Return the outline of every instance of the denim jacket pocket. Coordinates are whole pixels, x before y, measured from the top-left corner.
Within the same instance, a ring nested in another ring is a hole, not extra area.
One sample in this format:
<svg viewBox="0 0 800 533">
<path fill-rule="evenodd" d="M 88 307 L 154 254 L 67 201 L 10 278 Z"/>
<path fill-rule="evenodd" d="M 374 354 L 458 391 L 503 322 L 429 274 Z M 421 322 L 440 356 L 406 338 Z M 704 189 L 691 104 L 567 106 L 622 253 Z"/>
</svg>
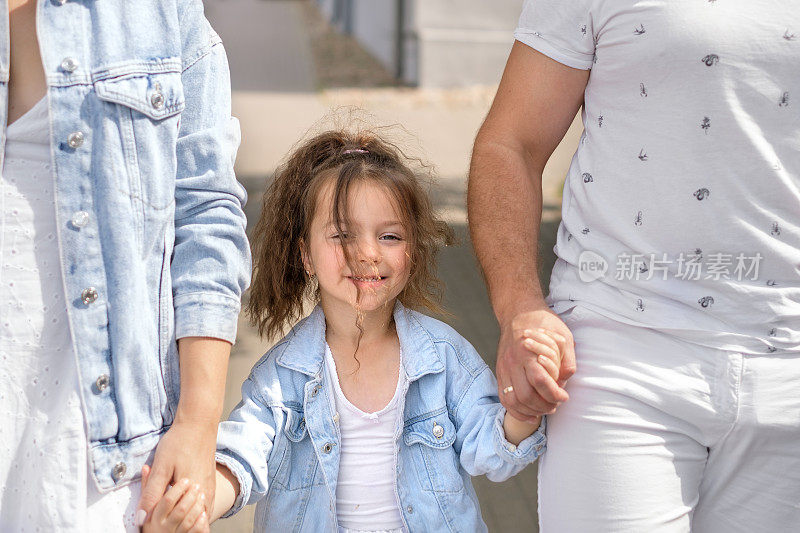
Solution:
<svg viewBox="0 0 800 533">
<path fill-rule="evenodd" d="M 94 85 L 97 96 L 102 100 L 126 106 L 154 120 L 161 120 L 181 112 L 185 106 L 185 100 L 180 69 L 166 70 L 162 60 L 151 62 L 138 62 L 117 70 L 110 70 L 111 76 L 96 80 Z"/>
<path fill-rule="evenodd" d="M 411 450 L 415 468 L 423 490 L 443 492 L 461 492 L 464 488 L 463 481 L 461 477 L 457 453 L 453 447 L 456 437 L 456 428 L 447 414 L 446 408 L 442 408 L 438 414 L 414 421 L 406 426 L 403 435 L 405 445 Z"/>
<path fill-rule="evenodd" d="M 110 66 L 93 73 L 96 98 L 107 104 L 103 110 L 119 130 L 119 148 L 123 156 L 125 169 L 114 169 L 127 174 L 127 180 L 110 177 L 122 193 L 130 198 L 134 232 L 143 251 L 151 248 L 165 221 L 173 217 L 172 211 L 175 201 L 175 180 L 177 173 L 176 149 L 179 131 L 180 115 L 186 105 L 179 59 L 155 59 L 151 60 L 127 62 Z"/>
<path fill-rule="evenodd" d="M 284 407 L 286 419 L 283 432 L 287 440 L 286 456 L 273 479 L 276 488 L 286 490 L 297 490 L 307 488 L 311 486 L 323 484 L 323 476 L 318 472 L 319 465 L 312 440 L 308 433 L 303 410 L 292 407 Z"/>
</svg>

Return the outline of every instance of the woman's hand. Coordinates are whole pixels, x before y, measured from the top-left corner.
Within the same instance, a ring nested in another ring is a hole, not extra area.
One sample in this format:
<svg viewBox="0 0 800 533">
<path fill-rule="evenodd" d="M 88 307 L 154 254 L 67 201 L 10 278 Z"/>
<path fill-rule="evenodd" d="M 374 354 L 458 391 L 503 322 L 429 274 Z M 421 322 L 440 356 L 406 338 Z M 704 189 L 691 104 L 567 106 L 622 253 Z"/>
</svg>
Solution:
<svg viewBox="0 0 800 533">
<path fill-rule="evenodd" d="M 563 387 L 575 371 L 575 356 L 572 336 L 568 328 L 555 313 L 546 307 L 520 312 L 501 325 L 501 334 L 498 348 L 497 373 L 500 400 L 512 416 L 519 420 L 527 420 L 535 424 L 539 416 L 553 413 L 559 403 L 566 401 L 569 397 Z M 551 375 L 555 361 L 560 361 L 556 376 Z M 539 355 L 546 356 L 540 360 Z"/>
<path fill-rule="evenodd" d="M 204 502 L 206 515 L 211 514 L 210 504 L 214 501 L 215 483 L 215 465 L 214 454 L 216 443 L 217 423 L 199 422 L 193 423 L 176 421 L 160 441 L 156 449 L 153 465 L 149 472 L 148 480 L 143 477 L 142 495 L 140 502 L 140 510 L 137 519 L 141 526 L 143 518 L 148 521 L 155 517 L 154 511 L 165 497 L 169 483 L 175 484 L 184 479 L 190 480 L 192 484 L 198 486 Z"/>
<path fill-rule="evenodd" d="M 218 339 L 199 337 L 185 337 L 178 341 L 180 365 L 181 394 L 173 424 L 158 444 L 148 482 L 143 488 L 136 521 L 140 525 L 150 518 L 156 505 L 166 490 L 168 485 L 186 477 L 193 483 L 198 483 L 205 496 L 206 514 L 211 515 L 211 504 L 214 500 L 215 482 L 215 457 L 217 429 L 222 407 L 228 358 L 230 353 L 230 343 Z"/>
<path fill-rule="evenodd" d="M 205 497 L 198 484 L 193 484 L 185 477 L 170 487 L 155 507 L 151 518 L 142 529 L 145 533 L 167 532 L 188 533 L 205 533 L 210 531 L 208 517 L 205 507 Z M 150 467 L 145 465 L 142 470 L 142 480 L 143 486 L 147 484 L 150 472 Z"/>
</svg>

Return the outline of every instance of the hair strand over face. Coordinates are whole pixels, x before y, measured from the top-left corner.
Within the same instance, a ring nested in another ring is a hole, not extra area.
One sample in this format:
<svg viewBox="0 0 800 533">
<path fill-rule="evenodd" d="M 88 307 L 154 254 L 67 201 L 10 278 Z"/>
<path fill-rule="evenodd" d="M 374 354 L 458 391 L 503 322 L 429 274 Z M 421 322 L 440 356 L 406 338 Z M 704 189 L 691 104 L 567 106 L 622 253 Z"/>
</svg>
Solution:
<svg viewBox="0 0 800 533">
<path fill-rule="evenodd" d="M 316 136 L 299 146 L 276 172 L 274 179 L 263 195 L 261 215 L 252 233 L 253 278 L 246 310 L 248 317 L 258 328 L 261 336 L 274 337 L 302 316 L 305 302 L 318 300 L 319 292 L 315 284 L 305 272 L 301 254 L 302 244 L 308 241 L 308 232 L 316 211 L 320 189 L 329 180 L 333 182 L 332 220 L 339 231 L 347 224 L 350 186 L 355 182 L 368 180 L 384 187 L 394 202 L 407 232 L 411 269 L 408 281 L 398 297 L 406 307 L 442 314 L 443 285 L 436 275 L 436 256 L 441 245 L 453 243 L 452 229 L 436 216 L 429 198 L 422 185 L 420 176 L 413 171 L 405 154 L 393 144 L 366 132 L 329 131 Z M 346 244 L 343 249 L 347 262 L 353 264 Z"/>
</svg>

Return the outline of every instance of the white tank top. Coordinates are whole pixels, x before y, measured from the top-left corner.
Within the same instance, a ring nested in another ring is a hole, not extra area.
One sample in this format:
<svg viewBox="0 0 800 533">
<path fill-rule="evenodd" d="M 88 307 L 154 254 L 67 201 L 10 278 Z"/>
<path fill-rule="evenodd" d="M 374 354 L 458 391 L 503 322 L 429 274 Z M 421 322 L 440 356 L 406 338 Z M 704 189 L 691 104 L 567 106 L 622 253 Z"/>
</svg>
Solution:
<svg viewBox="0 0 800 533">
<path fill-rule="evenodd" d="M 357 408 L 345 397 L 340 386 L 332 353 L 326 343 L 325 365 L 330 380 L 333 384 L 333 397 L 338 417 L 341 439 L 339 469 L 336 493 L 336 509 L 340 532 L 402 532 L 402 520 L 395 491 L 397 438 L 400 427 L 398 423 L 403 411 L 406 376 L 401 367 L 395 393 L 387 405 L 377 412 L 367 413 Z"/>
</svg>

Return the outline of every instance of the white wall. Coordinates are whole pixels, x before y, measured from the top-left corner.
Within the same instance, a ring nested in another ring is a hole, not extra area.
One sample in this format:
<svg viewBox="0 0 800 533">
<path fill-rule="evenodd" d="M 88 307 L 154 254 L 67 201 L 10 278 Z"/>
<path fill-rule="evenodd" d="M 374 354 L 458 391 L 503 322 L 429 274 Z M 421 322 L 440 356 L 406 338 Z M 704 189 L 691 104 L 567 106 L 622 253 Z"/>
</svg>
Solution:
<svg viewBox="0 0 800 533">
<path fill-rule="evenodd" d="M 405 4 L 405 30 L 403 38 L 403 81 L 424 87 L 448 87 L 498 83 L 513 41 L 513 32 L 524 0 L 403 0 Z M 392 74 L 397 72 L 397 0 L 348 0 L 351 8 L 348 14 L 352 33 L 366 49 L 376 57 Z M 329 20 L 333 16 L 335 0 L 317 0 Z"/>
<path fill-rule="evenodd" d="M 390 72 L 395 73 L 397 68 L 396 61 L 396 0 L 353 0 L 351 13 L 352 27 L 353 34 L 366 49 L 387 67 Z"/>
</svg>

